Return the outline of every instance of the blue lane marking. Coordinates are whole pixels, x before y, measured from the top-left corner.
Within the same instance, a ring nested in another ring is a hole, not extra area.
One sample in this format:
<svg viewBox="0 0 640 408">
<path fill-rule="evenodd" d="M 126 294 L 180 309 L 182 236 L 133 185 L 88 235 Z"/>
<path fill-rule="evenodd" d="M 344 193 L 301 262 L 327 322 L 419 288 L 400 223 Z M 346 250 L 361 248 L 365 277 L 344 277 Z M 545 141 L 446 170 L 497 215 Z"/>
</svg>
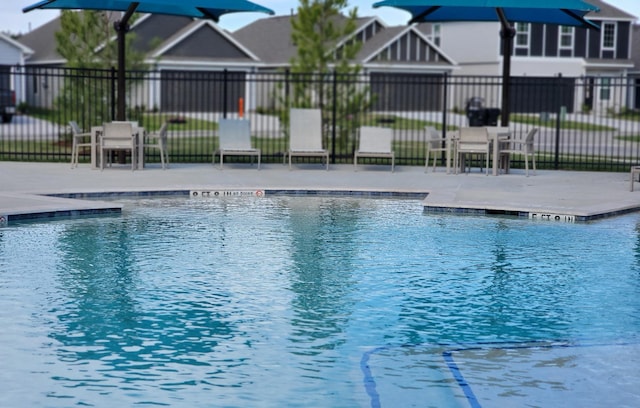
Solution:
<svg viewBox="0 0 640 408">
<path fill-rule="evenodd" d="M 362 371 L 364 376 L 363 380 L 366 392 L 370 399 L 370 404 L 372 408 L 380 408 L 380 397 L 378 393 L 376 388 L 376 384 L 370 369 L 369 362 L 371 355 L 382 350 L 387 347 L 380 347 L 369 351 L 363 354 L 360 365 Z"/>
<path fill-rule="evenodd" d="M 540 349 L 565 348 L 584 348 L 602 346 L 621 346 L 638 345 L 638 342 L 590 343 L 576 343 L 560 340 L 533 340 L 529 341 L 497 343 L 495 342 L 482 342 L 470 344 L 466 347 L 458 347 L 443 351 L 442 356 L 449 369 L 458 385 L 462 390 L 471 408 L 482 408 L 470 385 L 466 381 L 453 357 L 453 353 L 462 351 L 495 349 L 510 350 L 539 348 Z M 380 396 L 377 390 L 377 386 L 370 368 L 369 362 L 372 355 L 381 351 L 396 348 L 425 346 L 425 344 L 406 344 L 408 345 L 378 347 L 363 354 L 360 364 L 361 369 L 364 377 L 363 380 L 366 392 L 370 398 L 370 403 L 372 408 L 381 408 Z M 441 347 L 450 347 L 453 345 L 441 344 L 437 345 Z"/>
<path fill-rule="evenodd" d="M 453 358 L 451 351 L 444 351 L 442 355 L 446 363 L 454 378 L 462 390 L 469 403 L 471 408 L 482 408 L 471 388 L 464 378 Z"/>
</svg>

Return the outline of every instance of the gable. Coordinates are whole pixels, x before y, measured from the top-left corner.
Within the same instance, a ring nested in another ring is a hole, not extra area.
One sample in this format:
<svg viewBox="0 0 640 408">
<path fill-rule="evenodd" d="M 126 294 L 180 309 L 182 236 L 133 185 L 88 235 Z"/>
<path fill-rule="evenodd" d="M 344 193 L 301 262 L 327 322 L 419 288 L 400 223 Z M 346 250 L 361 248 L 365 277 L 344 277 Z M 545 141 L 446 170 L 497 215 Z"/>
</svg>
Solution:
<svg viewBox="0 0 640 408">
<path fill-rule="evenodd" d="M 368 56 L 365 62 L 381 62 L 426 63 L 451 62 L 433 44 L 420 35 L 414 30 L 406 30 L 406 31 L 392 39 L 374 53 Z"/>
<path fill-rule="evenodd" d="M 168 57 L 193 58 L 209 58 L 232 59 L 252 59 L 243 50 L 231 41 L 219 31 L 214 29 L 210 24 L 204 24 L 181 40 L 174 44 L 161 55 Z"/>
<path fill-rule="evenodd" d="M 132 44 L 132 48 L 139 52 L 146 53 L 150 51 L 161 42 L 164 41 L 193 22 L 193 19 L 182 16 L 177 16 L 159 15 L 146 15 L 141 18 L 134 25 L 131 30 L 135 35 Z"/>
</svg>

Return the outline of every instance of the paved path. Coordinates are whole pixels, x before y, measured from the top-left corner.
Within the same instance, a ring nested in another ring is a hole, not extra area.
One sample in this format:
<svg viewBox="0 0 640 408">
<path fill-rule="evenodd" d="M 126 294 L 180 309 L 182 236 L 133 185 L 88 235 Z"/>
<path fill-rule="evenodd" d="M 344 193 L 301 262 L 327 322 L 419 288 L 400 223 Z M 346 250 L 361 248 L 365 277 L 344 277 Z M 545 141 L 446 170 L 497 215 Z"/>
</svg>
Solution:
<svg viewBox="0 0 640 408">
<path fill-rule="evenodd" d="M 102 211 L 117 210 L 118 206 L 108 202 L 48 196 L 54 194 L 80 198 L 89 193 L 123 193 L 201 190 L 241 190 L 290 191 L 391 192 L 424 194 L 426 198 L 421 204 L 431 211 L 471 211 L 527 215 L 527 213 L 569 215 L 579 220 L 640 210 L 640 182 L 636 185 L 637 191 L 629 192 L 629 173 L 538 171 L 536 176 L 525 177 L 522 171 L 500 176 L 486 176 L 476 169 L 473 173 L 460 175 L 446 174 L 442 168 L 425 174 L 423 167 L 397 167 L 396 172 L 391 173 L 388 166 L 359 165 L 356 173 L 351 165 L 334 165 L 326 172 L 320 164 L 300 164 L 291 171 L 281 164 L 267 164 L 259 171 L 247 164 L 225 164 L 224 171 L 209 164 L 173 164 L 165 171 L 153 164 L 144 170 L 132 172 L 126 167 L 92 171 L 86 163 L 72 170 L 67 163 L 44 163 L 0 162 L 0 220 L 10 220 L 32 214 L 41 214 L 45 216 L 68 215 L 94 210 Z"/>
</svg>

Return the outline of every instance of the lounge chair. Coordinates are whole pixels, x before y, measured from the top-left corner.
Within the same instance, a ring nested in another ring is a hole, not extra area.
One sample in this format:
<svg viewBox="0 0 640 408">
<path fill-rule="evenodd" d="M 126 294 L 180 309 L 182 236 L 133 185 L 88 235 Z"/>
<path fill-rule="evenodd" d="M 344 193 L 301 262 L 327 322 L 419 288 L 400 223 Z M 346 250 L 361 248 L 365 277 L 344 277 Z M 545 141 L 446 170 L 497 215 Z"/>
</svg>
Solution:
<svg viewBox="0 0 640 408">
<path fill-rule="evenodd" d="M 322 115 L 320 109 L 301 109 L 295 108 L 290 110 L 289 148 L 286 154 L 289 160 L 289 169 L 291 169 L 292 161 L 292 156 L 299 156 L 322 157 L 326 163 L 326 170 L 329 170 L 329 151 L 322 147 L 323 132 L 322 131 Z"/>
<path fill-rule="evenodd" d="M 359 157 L 390 158 L 391 160 L 391 171 L 394 172 L 395 159 L 395 155 L 392 149 L 393 134 L 393 130 L 389 128 L 366 126 L 360 127 L 359 138 L 359 147 L 354 154 L 354 170 L 357 171 L 357 163 Z"/>
<path fill-rule="evenodd" d="M 220 143 L 219 147 L 213 154 L 213 163 L 215 164 L 216 155 L 220 155 L 220 169 L 223 169 L 224 155 L 250 155 L 253 163 L 253 156 L 257 156 L 257 169 L 260 170 L 261 156 L 261 150 L 251 146 L 250 120 L 240 119 L 221 119 L 219 122 L 219 139 Z"/>
</svg>

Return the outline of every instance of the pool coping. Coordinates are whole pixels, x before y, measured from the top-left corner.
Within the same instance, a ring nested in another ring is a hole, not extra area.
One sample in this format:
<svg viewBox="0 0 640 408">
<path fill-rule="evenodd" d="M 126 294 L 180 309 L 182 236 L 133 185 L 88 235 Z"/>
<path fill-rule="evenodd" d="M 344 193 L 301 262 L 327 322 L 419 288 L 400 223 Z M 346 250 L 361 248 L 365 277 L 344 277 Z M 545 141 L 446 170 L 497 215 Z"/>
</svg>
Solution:
<svg viewBox="0 0 640 408">
<path fill-rule="evenodd" d="M 165 197 L 188 197 L 197 192 L 212 198 L 217 198 L 243 195 L 274 196 L 280 195 L 293 196 L 346 196 L 366 198 L 389 198 L 422 200 L 423 211 L 427 213 L 464 215 L 507 216 L 545 221 L 566 222 L 586 222 L 640 211 L 640 205 L 623 205 L 602 211 L 584 212 L 575 211 L 561 212 L 532 208 L 517 209 L 510 205 L 504 205 L 481 203 L 469 203 L 445 204 L 436 202 L 439 196 L 428 191 L 378 190 L 344 189 L 310 189 L 290 188 L 240 189 L 211 187 L 213 188 L 154 190 L 134 190 L 94 191 L 38 194 L 28 194 L 21 198 L 25 200 L 31 200 L 35 198 L 57 200 L 51 204 L 58 208 L 40 209 L 35 207 L 21 211 L 5 212 L 0 215 L 0 225 L 5 225 L 9 222 L 120 214 L 123 206 L 99 199 Z"/>
<path fill-rule="evenodd" d="M 422 199 L 421 206 L 426 213 L 444 213 L 529 218 L 537 220 L 574 222 L 589 221 L 640 211 L 640 191 L 629 192 L 630 173 L 584 172 L 553 170 L 540 170 L 529 178 L 516 170 L 506 175 L 490 176 L 477 172 L 458 175 L 448 174 L 442 169 L 425 171 L 423 166 L 398 166 L 393 174 L 386 166 L 364 166 L 356 172 L 352 165 L 332 165 L 329 171 L 316 164 L 301 165 L 292 170 L 280 164 L 266 164 L 259 171 L 246 165 L 231 163 L 222 170 L 210 164 L 172 164 L 166 171 L 152 165 L 142 171 L 117 168 L 102 172 L 82 166 L 70 170 L 68 163 L 0 162 L 0 220 L 50 218 L 118 213 L 120 207 L 113 202 L 101 202 L 100 197 L 165 195 L 169 192 L 197 190 L 208 191 L 263 190 L 268 194 L 311 195 L 341 195 L 389 197 L 409 197 Z"/>
</svg>

